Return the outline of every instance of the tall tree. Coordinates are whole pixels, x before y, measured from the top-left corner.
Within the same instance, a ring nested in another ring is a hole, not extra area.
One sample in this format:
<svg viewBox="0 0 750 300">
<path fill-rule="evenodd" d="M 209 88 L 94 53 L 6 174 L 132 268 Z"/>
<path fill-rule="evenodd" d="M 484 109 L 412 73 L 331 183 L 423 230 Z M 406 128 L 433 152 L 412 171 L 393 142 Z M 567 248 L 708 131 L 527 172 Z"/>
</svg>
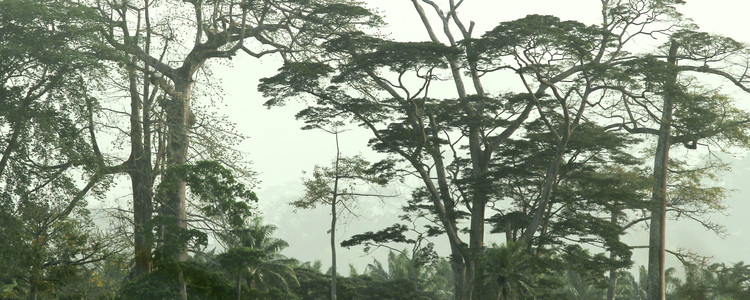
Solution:
<svg viewBox="0 0 750 300">
<path fill-rule="evenodd" d="M 615 92 L 609 92 L 606 69 L 629 59 L 623 48 L 637 37 L 663 31 L 676 15 L 673 5 L 681 1 L 650 1 L 645 5 L 636 5 L 640 1 L 602 2 L 603 26 L 589 26 L 548 16 L 533 16 L 501 24 L 480 39 L 473 38 L 473 27 L 464 23 L 457 14 L 462 1 L 449 1 L 445 11 L 434 1 L 412 0 L 413 5 L 429 35 L 429 42 L 394 42 L 362 33 L 342 35 L 328 44 L 329 55 L 314 62 L 285 64 L 278 75 L 264 80 L 260 88 L 270 99 L 269 105 L 279 104 L 291 97 L 306 94 L 315 96 L 318 105 L 302 111 L 298 116 L 312 123 L 329 121 L 334 118 L 348 119 L 369 129 L 374 137 L 371 143 L 375 149 L 395 155 L 405 162 L 424 185 L 425 196 L 431 203 L 435 219 L 445 233 L 451 246 L 457 299 L 470 299 L 478 284 L 474 279 L 478 257 L 484 246 L 486 207 L 491 199 L 488 174 L 495 151 L 511 137 L 530 118 L 540 118 L 557 140 L 557 155 L 549 163 L 542 192 L 532 211 L 531 221 L 521 235 L 529 245 L 538 234 L 567 143 L 581 121 L 586 108 L 594 105 L 599 97 L 611 97 Z M 507 70 L 516 75 L 525 91 L 521 93 L 499 94 L 500 86 L 484 86 L 486 75 Z M 455 88 L 457 99 L 435 99 L 435 87 L 446 77 L 445 85 Z M 443 29 L 441 37 L 448 42 L 442 43 L 424 7 L 432 8 Z M 462 233 L 463 221 L 468 222 L 468 242 Z M 555 100 L 553 108 L 543 105 L 548 96 Z M 553 111 L 561 118 L 552 120 Z M 539 113 L 538 117 L 531 117 L 534 111 Z"/>
<path fill-rule="evenodd" d="M 22 282 L 27 299 L 33 299 L 77 278 L 76 273 L 84 270 L 84 266 L 104 258 L 107 253 L 107 242 L 95 231 L 86 206 L 85 197 L 102 192 L 105 171 L 97 164 L 91 149 L 91 142 L 84 133 L 87 129 L 85 101 L 91 97 L 90 85 L 95 83 L 94 77 L 101 75 L 101 65 L 95 55 L 107 55 L 96 41 L 96 26 L 91 20 L 91 11 L 68 1 L 49 3 L 45 1 L 19 0 L 0 2 L 0 56 L 4 57 L 0 65 L 0 125 L 3 129 L 0 138 L 0 177 L 2 193 L 0 201 L 4 243 L 1 250 L 0 266 L 4 271 L 1 279 Z"/>
<path fill-rule="evenodd" d="M 666 221 L 668 207 L 680 204 L 678 197 L 669 197 L 669 172 L 675 168 L 670 163 L 669 150 L 675 145 L 683 145 L 689 149 L 696 149 L 703 145 L 718 145 L 720 149 L 729 146 L 747 147 L 750 116 L 734 106 L 731 99 L 715 91 L 703 89 L 699 86 L 699 78 L 688 76 L 688 72 L 718 77 L 749 93 L 748 82 L 744 79 L 747 74 L 747 58 L 744 46 L 729 38 L 687 30 L 682 30 L 670 34 L 670 40 L 662 49 L 665 53 L 644 56 L 625 65 L 625 70 L 638 80 L 633 86 L 623 85 L 633 89 L 625 93 L 617 107 L 618 111 L 614 115 L 622 121 L 607 127 L 624 129 L 629 132 L 657 136 L 657 144 L 654 156 L 653 175 L 654 180 L 650 208 L 649 270 L 649 299 L 665 299 L 665 253 Z M 720 196 L 707 194 L 710 198 Z"/>
<path fill-rule="evenodd" d="M 305 55 L 303 50 L 317 44 L 320 39 L 339 29 L 353 27 L 369 15 L 366 10 L 336 1 L 313 2 L 283 1 L 224 1 L 153 2 L 145 1 L 140 8 L 128 2 L 109 1 L 95 4 L 107 28 L 101 32 L 112 47 L 134 57 L 139 62 L 135 66 L 149 73 L 148 81 L 157 84 L 167 95 L 159 104 L 164 110 L 166 117 L 166 167 L 184 164 L 188 161 L 189 137 L 196 120 L 191 108 L 192 92 L 196 74 L 210 58 L 228 58 L 241 51 L 257 58 L 279 52 L 286 60 Z M 175 238 L 180 232 L 164 232 L 169 228 L 183 230 L 187 229 L 185 183 L 180 177 L 164 179 L 177 182 L 173 190 L 162 202 L 160 214 L 169 217 L 171 224 L 165 224 L 159 237 L 169 244 L 180 244 Z M 195 21 L 189 26 L 172 27 L 168 25 L 152 26 L 155 20 L 163 20 L 158 24 L 172 24 L 175 13 Z M 157 42 L 147 37 L 144 44 L 138 42 L 138 36 L 141 31 L 141 22 L 146 23 L 146 35 L 163 37 Z M 169 255 L 174 259 L 183 261 L 187 258 L 184 244 Z M 150 44 L 158 44 L 164 46 L 160 54 L 154 54 Z M 163 62 L 164 56 L 170 61 L 179 61 L 178 65 Z M 153 35 L 150 29 L 160 30 Z M 183 286 L 183 300 L 187 297 Z M 188 45 L 185 51 L 180 50 L 184 45 Z M 149 211 L 143 211 L 144 219 Z M 149 203 L 142 201 L 144 208 Z"/>
<path fill-rule="evenodd" d="M 343 211 L 352 212 L 350 206 L 356 203 L 357 199 L 364 197 L 385 197 L 381 194 L 357 191 L 355 186 L 362 184 L 373 186 L 377 185 L 382 186 L 388 183 L 387 175 L 377 174 L 381 164 L 372 165 L 361 156 L 346 157 L 341 155 L 339 144 L 339 132 L 336 128 L 326 132 L 335 135 L 336 155 L 331 167 L 325 167 L 315 166 L 311 179 L 302 179 L 305 187 L 305 194 L 302 199 L 291 203 L 294 207 L 309 209 L 314 208 L 319 205 L 330 205 L 331 213 L 331 221 L 329 231 L 332 263 L 331 272 L 331 292 L 330 296 L 332 300 L 336 299 L 337 260 L 336 253 L 336 225 L 338 221 L 338 214 Z"/>
</svg>

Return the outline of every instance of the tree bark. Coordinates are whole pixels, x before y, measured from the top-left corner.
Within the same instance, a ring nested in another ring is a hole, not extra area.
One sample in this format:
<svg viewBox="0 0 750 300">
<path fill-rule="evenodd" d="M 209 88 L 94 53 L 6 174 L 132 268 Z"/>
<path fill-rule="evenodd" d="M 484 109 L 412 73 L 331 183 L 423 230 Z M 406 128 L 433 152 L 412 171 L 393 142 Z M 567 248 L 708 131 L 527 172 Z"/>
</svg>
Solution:
<svg viewBox="0 0 750 300">
<path fill-rule="evenodd" d="M 7 143 L 6 147 L 2 154 L 2 158 L 0 160 L 0 178 L 1 178 L 7 166 L 11 155 L 17 146 L 18 144 L 18 140 L 20 135 L 21 129 L 20 121 L 16 121 L 13 127 L 13 131 L 10 138 Z"/>
<path fill-rule="evenodd" d="M 332 261 L 331 274 L 331 300 L 336 300 L 336 290 L 337 272 L 336 249 L 335 236 L 337 216 L 336 205 L 338 198 L 338 192 L 339 172 L 340 152 L 338 136 L 338 132 L 334 132 L 336 141 L 336 157 L 334 175 L 335 173 L 334 185 L 331 206 L 331 216 L 330 241 Z"/>
<path fill-rule="evenodd" d="M 464 257 L 460 255 L 461 251 L 455 246 L 451 245 L 451 267 L 453 272 L 454 278 L 454 299 L 459 300 L 465 300 L 463 292 L 465 288 L 466 282 L 466 270 L 465 263 L 463 258 Z"/>
<path fill-rule="evenodd" d="M 153 212 L 152 203 L 152 190 L 153 186 L 150 150 L 150 142 L 146 141 L 150 138 L 150 133 L 145 130 L 151 130 L 147 126 L 150 116 L 146 111 L 148 98 L 148 86 L 144 87 L 144 97 L 139 96 L 137 76 L 135 68 L 136 61 L 135 57 L 128 67 L 129 89 L 131 103 L 130 114 L 130 139 L 131 147 L 130 156 L 127 162 L 129 175 L 131 179 L 133 206 L 134 230 L 134 268 L 132 272 L 133 277 L 150 273 L 152 269 L 151 250 L 153 239 L 150 224 Z M 141 118 L 141 101 L 144 101 L 143 118 Z"/>
<path fill-rule="evenodd" d="M 27 299 L 30 300 L 36 300 L 37 298 L 37 294 L 36 279 L 32 280 L 30 284 L 29 291 Z"/>
<path fill-rule="evenodd" d="M 0 158 L 0 179 L 7 168 L 11 156 L 18 146 L 20 135 L 23 130 L 24 123 L 28 120 L 26 120 L 27 111 L 32 101 L 31 97 L 25 97 L 13 115 L 16 117 L 12 119 L 11 131 L 12 129 L 11 137 L 8 139 L 6 147 L 2 153 L 2 158 Z"/>
<path fill-rule="evenodd" d="M 615 300 L 616 296 L 617 278 L 617 269 L 612 267 L 609 271 L 609 284 L 607 294 L 607 300 Z M 617 213 L 619 213 L 619 208 L 614 208 L 611 213 L 610 223 L 616 224 L 617 220 Z M 615 255 L 613 251 L 610 250 L 609 257 L 611 262 L 615 259 Z"/>
<path fill-rule="evenodd" d="M 240 278 L 237 278 L 235 286 L 237 295 L 236 299 L 239 300 L 241 300 L 241 282 Z"/>
<path fill-rule="evenodd" d="M 676 89 L 677 74 L 676 70 L 671 70 L 664 85 L 663 98 L 663 106 L 657 145 L 654 161 L 654 183 L 650 208 L 651 217 L 650 223 L 648 277 L 648 300 L 665 300 L 665 244 L 668 164 L 671 133 L 671 128 L 673 105 Z M 677 56 L 678 44 L 672 40 L 667 61 L 670 68 L 677 65 Z"/>
<path fill-rule="evenodd" d="M 136 160 L 133 165 L 134 168 L 130 171 L 131 183 L 133 194 L 134 228 L 134 257 L 135 265 L 133 275 L 137 276 L 150 273 L 152 269 L 151 251 L 153 242 L 153 238 L 150 224 L 153 212 L 152 205 L 152 185 L 150 168 L 143 158 Z"/>
<path fill-rule="evenodd" d="M 566 133 L 562 140 L 558 143 L 555 155 L 547 170 L 537 206 L 533 216 L 526 229 L 520 239 L 525 243 L 530 246 L 535 233 L 538 229 L 542 222 L 542 219 L 547 208 L 551 193 L 552 188 L 556 180 L 559 167 L 569 139 L 570 134 Z"/>
<path fill-rule="evenodd" d="M 191 83 L 189 79 L 175 80 L 175 90 L 166 106 L 167 130 L 167 167 L 171 167 L 186 164 L 189 146 L 189 131 Z M 182 262 L 187 261 L 187 242 L 181 239 L 182 233 L 187 229 L 186 206 L 186 184 L 183 178 L 175 173 L 167 173 L 164 180 L 173 184 L 168 190 L 160 213 L 166 217 L 167 223 L 162 229 L 164 242 L 168 249 L 165 255 L 170 259 Z M 183 273 L 180 269 L 178 276 L 182 300 L 187 299 Z"/>
<path fill-rule="evenodd" d="M 143 88 L 140 101 L 132 101 L 137 99 L 131 99 L 131 150 L 131 178 L 133 193 L 134 216 L 135 262 L 135 275 L 146 274 L 152 271 L 153 265 L 151 254 L 154 240 L 151 223 L 153 212 L 153 167 L 151 159 L 151 109 L 153 96 L 149 79 L 150 64 L 144 61 Z M 149 54 L 151 46 L 151 29 L 148 0 L 144 0 L 144 17 L 146 34 L 144 51 Z M 137 81 L 131 81 L 131 94 L 138 95 L 136 88 Z M 140 107 L 140 114 L 136 113 Z"/>
</svg>

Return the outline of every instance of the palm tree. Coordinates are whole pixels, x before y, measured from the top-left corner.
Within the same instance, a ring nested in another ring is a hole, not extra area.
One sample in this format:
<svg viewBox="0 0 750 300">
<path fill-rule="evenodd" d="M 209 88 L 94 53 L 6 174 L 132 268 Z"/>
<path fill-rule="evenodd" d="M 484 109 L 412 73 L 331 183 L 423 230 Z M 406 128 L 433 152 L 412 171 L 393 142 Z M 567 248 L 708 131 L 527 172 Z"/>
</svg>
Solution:
<svg viewBox="0 0 750 300">
<path fill-rule="evenodd" d="M 372 264 L 368 264 L 364 272 L 374 279 L 379 281 L 402 280 L 408 280 L 417 283 L 419 279 L 419 274 L 421 270 L 415 266 L 411 259 L 405 255 L 405 251 L 397 253 L 392 251 L 390 251 L 388 255 L 387 262 L 388 269 L 386 270 L 380 262 L 374 259 Z"/>
<path fill-rule="evenodd" d="M 617 287 L 617 299 L 630 300 L 643 300 L 647 299 L 647 271 L 644 266 L 640 266 L 637 279 L 629 272 L 623 271 L 618 274 Z M 685 299 L 678 295 L 679 290 L 682 285 L 681 280 L 676 275 L 676 268 L 667 268 L 665 272 L 666 299 Z"/>
<path fill-rule="evenodd" d="M 415 291 L 427 292 L 431 294 L 433 299 L 448 299 L 452 298 L 453 276 L 452 270 L 447 260 L 443 259 L 437 259 L 428 264 L 416 262 L 406 254 L 406 250 L 397 252 L 390 251 L 387 260 L 387 269 L 376 259 L 365 268 L 364 274 L 370 276 L 373 280 L 380 281 L 406 280 L 412 282 Z"/>
<path fill-rule="evenodd" d="M 605 290 L 596 287 L 588 282 L 583 278 L 582 278 L 578 272 L 569 269 L 566 273 L 566 284 L 564 288 L 564 294 L 570 299 L 582 300 L 593 299 L 605 299 Z"/>
<path fill-rule="evenodd" d="M 392 280 L 392 274 L 385 268 L 381 262 L 376 259 L 373 259 L 373 263 L 367 265 L 364 274 L 365 274 L 378 281 L 387 281 Z"/>
<path fill-rule="evenodd" d="M 221 237 L 230 248 L 239 248 L 256 250 L 265 254 L 258 259 L 257 263 L 248 264 L 244 277 L 248 285 L 252 289 L 256 289 L 264 292 L 273 289 L 278 289 L 282 291 L 289 291 L 291 287 L 299 286 L 299 282 L 293 268 L 297 260 L 287 258 L 279 253 L 289 245 L 286 241 L 273 237 L 273 233 L 276 231 L 277 227 L 273 225 L 264 225 L 261 218 L 254 218 L 245 228 L 234 230 L 230 233 Z"/>
<path fill-rule="evenodd" d="M 537 285 L 537 281 L 534 262 L 536 258 L 528 253 L 523 243 L 518 243 L 511 242 L 499 247 L 496 246 L 488 248 L 483 255 L 480 266 L 480 272 L 483 282 L 484 289 L 479 292 L 486 293 L 485 298 L 508 299 L 527 299 L 534 298 L 534 291 Z"/>
<path fill-rule="evenodd" d="M 745 300 L 750 299 L 750 265 L 747 265 L 743 262 L 739 262 L 730 267 L 726 267 L 723 263 L 717 272 L 716 277 L 716 284 L 717 282 L 716 290 L 720 297 L 725 297 L 729 299 Z"/>
<path fill-rule="evenodd" d="M 723 264 L 688 264 L 684 265 L 686 277 L 684 284 L 679 284 L 674 290 L 674 299 L 750 299 L 750 267 L 741 262 L 729 267 Z"/>
<path fill-rule="evenodd" d="M 618 273 L 618 276 L 616 290 L 617 299 L 630 300 L 643 300 L 647 299 L 646 290 L 646 270 L 644 266 L 640 266 L 639 271 L 639 278 L 637 279 L 629 271 L 622 271 Z"/>
</svg>

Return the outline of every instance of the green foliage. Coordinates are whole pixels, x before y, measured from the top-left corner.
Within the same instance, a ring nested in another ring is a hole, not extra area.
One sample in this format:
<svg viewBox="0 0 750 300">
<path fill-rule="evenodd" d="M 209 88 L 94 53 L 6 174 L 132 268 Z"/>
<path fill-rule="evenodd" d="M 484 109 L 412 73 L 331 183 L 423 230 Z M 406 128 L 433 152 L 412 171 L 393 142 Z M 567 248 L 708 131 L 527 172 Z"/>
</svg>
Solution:
<svg viewBox="0 0 750 300">
<path fill-rule="evenodd" d="M 729 266 L 722 264 L 684 264 L 685 278 L 684 282 L 679 282 L 671 294 L 673 299 L 684 299 L 688 300 L 709 299 L 734 299 L 739 300 L 746 299 L 750 299 L 750 283 L 747 282 L 750 278 L 750 268 L 742 262 Z"/>
<path fill-rule="evenodd" d="M 676 269 L 670 268 L 666 270 L 666 277 L 667 287 L 666 299 L 694 299 L 734 299 L 738 300 L 749 299 L 750 285 L 747 280 L 750 276 L 750 268 L 742 262 L 729 265 L 716 263 L 712 264 L 700 261 L 695 263 L 688 263 L 683 266 L 685 273 L 684 279 L 676 277 Z M 642 265 L 638 271 L 638 278 L 627 272 L 622 272 L 618 274 L 617 292 L 618 298 L 638 300 L 646 299 L 647 271 Z"/>
<path fill-rule="evenodd" d="M 414 299 L 447 299 L 445 298 L 437 298 L 428 292 L 420 292 L 415 290 L 412 282 L 407 279 L 390 279 L 385 281 L 381 281 L 367 275 L 356 275 L 358 276 L 338 277 L 337 282 L 337 298 L 351 300 L 369 299 L 373 300 L 380 299 L 409 300 Z M 308 300 L 319 300 L 328 299 L 330 295 L 330 276 L 309 268 L 303 267 L 299 267 L 295 269 L 301 284 L 294 289 L 294 294 L 301 299 Z"/>
<path fill-rule="evenodd" d="M 190 189 L 190 194 L 200 201 L 199 211 L 207 217 L 230 216 L 228 220 L 231 226 L 241 226 L 246 218 L 251 215 L 251 209 L 250 202 L 258 200 L 256 195 L 235 178 L 231 170 L 214 161 L 199 161 L 194 164 L 187 164 L 175 166 L 168 169 L 164 178 L 181 178 Z M 162 181 L 157 188 L 157 195 L 164 195 L 169 189 L 174 188 L 175 183 L 168 181 Z"/>
<path fill-rule="evenodd" d="M 182 273 L 187 287 L 189 299 L 233 299 L 237 297 L 236 288 L 239 284 L 241 291 L 241 299 L 297 299 L 290 292 L 300 285 L 293 267 L 294 260 L 286 258 L 278 253 L 289 245 L 285 241 L 271 237 L 276 227 L 269 225 L 263 225 L 257 217 L 241 228 L 236 228 L 219 236 L 230 246 L 224 253 L 217 254 L 209 253 L 200 253 L 186 262 L 163 260 L 159 263 L 157 270 L 130 281 L 125 284 L 120 292 L 121 299 L 172 299 L 179 297 L 178 274 Z"/>
<path fill-rule="evenodd" d="M 262 250 L 254 249 L 247 247 L 236 247 L 228 249 L 225 253 L 218 254 L 217 259 L 223 269 L 237 277 L 241 277 L 247 270 L 258 266 L 266 254 Z"/>
<path fill-rule="evenodd" d="M 299 282 L 292 266 L 294 260 L 287 258 L 279 253 L 288 246 L 288 243 L 272 236 L 276 229 L 274 225 L 263 225 L 261 218 L 254 218 L 243 228 L 236 229 L 221 236 L 230 247 L 226 255 L 233 255 L 244 253 L 241 259 L 247 260 L 244 264 L 245 270 L 241 273 L 250 288 L 265 292 L 276 290 L 287 292 L 294 287 L 298 286 Z"/>
<path fill-rule="evenodd" d="M 551 60 L 556 56 L 563 57 L 570 55 L 577 59 L 590 60 L 602 39 L 610 33 L 596 26 L 590 26 L 574 21 L 562 21 L 554 16 L 532 14 L 517 20 L 504 22 L 482 36 L 482 39 L 471 41 L 471 54 L 477 59 L 486 62 L 491 62 L 503 56 L 514 55 L 524 55 L 540 68 L 544 61 Z"/>
<path fill-rule="evenodd" d="M 370 231 L 360 234 L 356 234 L 346 240 L 341 242 L 341 247 L 350 247 L 358 245 L 365 245 L 364 251 L 368 253 L 372 243 L 373 244 L 398 243 L 405 243 L 412 244 L 417 242 L 414 240 L 408 238 L 403 234 L 409 231 L 408 226 L 401 224 L 395 224 L 375 232 Z"/>
<path fill-rule="evenodd" d="M 93 158 L 90 142 L 85 134 L 87 109 L 85 103 L 91 99 L 90 87 L 101 70 L 100 59 L 106 59 L 107 53 L 92 54 L 99 51 L 93 14 L 90 10 L 69 1 L 54 1 L 12 0 L 0 2 L 0 125 L 3 129 L 0 139 L 1 154 L 0 163 L 0 225 L 3 229 L 0 235 L 0 284 L 3 288 L 2 297 L 42 297 L 77 298 L 96 295 L 98 287 L 90 268 L 93 263 L 107 258 L 111 253 L 108 237 L 100 233 L 89 216 L 84 195 L 99 196 L 103 185 L 97 185 L 106 180 L 97 174 L 99 165 Z M 80 189 L 81 178 L 90 179 L 89 188 Z"/>
<path fill-rule="evenodd" d="M 591 123 L 582 123 L 578 128 L 580 134 L 574 135 L 569 142 L 561 164 L 557 182 L 552 192 L 550 202 L 551 212 L 548 216 L 548 230 L 534 242 L 548 250 L 564 252 L 569 239 L 575 236 L 582 243 L 602 243 L 608 250 L 616 252 L 619 260 L 611 262 L 612 266 L 620 267 L 629 264 L 631 251 L 628 246 L 619 241 L 624 231 L 624 226 L 634 217 L 627 212 L 641 213 L 646 207 L 651 183 L 646 172 L 639 168 L 640 160 L 625 152 L 622 147 L 639 142 L 620 133 L 609 132 Z M 490 171 L 491 181 L 498 198 L 512 200 L 509 208 L 489 218 L 493 233 L 504 233 L 513 241 L 529 222 L 529 217 L 525 212 L 537 197 L 535 187 L 540 185 L 545 176 L 549 161 L 554 154 L 555 143 L 538 122 L 529 122 L 525 139 L 512 140 L 506 145 L 499 147 L 495 167 Z M 612 214 L 617 218 L 612 222 Z"/>
<path fill-rule="evenodd" d="M 158 269 L 148 274 L 143 275 L 125 283 L 119 293 L 118 299 L 175 299 L 180 297 L 178 286 L 178 275 L 181 270 L 185 280 L 189 297 L 187 299 L 231 299 L 234 294 L 231 282 L 218 273 L 207 270 L 205 266 L 190 261 L 184 262 L 162 263 Z"/>
<path fill-rule="evenodd" d="M 673 135 L 677 143 L 682 143 L 689 148 L 696 148 L 698 141 L 720 144 L 724 147 L 733 146 L 747 147 L 750 143 L 750 114 L 740 109 L 733 104 L 733 99 L 717 92 L 693 86 L 690 91 L 681 93 L 675 100 Z"/>
<path fill-rule="evenodd" d="M 605 299 L 606 290 L 590 284 L 580 275 L 574 271 L 568 270 L 565 274 L 565 281 L 564 294 L 567 299 L 578 299 L 582 300 L 587 299 Z"/>
<path fill-rule="evenodd" d="M 286 99 L 301 95 L 301 91 L 305 91 L 309 88 L 314 89 L 321 85 L 320 81 L 333 71 L 331 67 L 324 63 L 304 62 L 288 62 L 281 67 L 278 74 L 268 78 L 261 79 L 258 89 L 265 97 L 272 98 L 265 103 L 266 106 L 282 105 Z"/>
<path fill-rule="evenodd" d="M 3 229 L 0 236 L 5 241 L 0 244 L 0 269 L 4 270 L 0 276 L 0 284 L 4 286 L 3 294 L 9 297 L 31 294 L 60 296 L 95 293 L 98 288 L 90 266 L 95 262 L 109 258 L 112 254 L 108 240 L 113 238 L 99 233 L 84 208 L 77 207 L 75 212 L 65 218 L 53 219 L 61 208 L 48 205 L 32 197 L 28 202 L 0 213 L 0 225 Z"/>
<path fill-rule="evenodd" d="M 536 294 L 539 283 L 537 276 L 542 273 L 536 259 L 531 254 L 526 251 L 526 247 L 521 243 L 511 243 L 500 247 L 495 246 L 487 249 L 482 255 L 480 259 L 479 272 L 482 283 L 481 297 L 490 298 L 514 299 L 523 298 L 533 298 Z"/>
<path fill-rule="evenodd" d="M 714 62 L 729 58 L 729 55 L 736 54 L 741 54 L 745 47 L 743 44 L 731 38 L 714 34 L 689 30 L 681 30 L 671 35 L 671 40 L 677 42 L 680 46 L 680 54 L 690 59 L 702 61 L 706 63 Z"/>
<path fill-rule="evenodd" d="M 371 52 L 366 53 L 362 53 L 343 66 L 341 74 L 334 77 L 334 82 L 344 82 L 361 78 L 366 77 L 366 72 L 386 68 L 390 71 L 400 74 L 410 71 L 419 72 L 427 72 L 432 69 L 439 68 L 439 69 L 448 68 L 444 58 L 456 57 L 460 52 L 456 49 L 450 48 L 438 43 L 426 42 L 404 42 L 380 41 Z"/>
<path fill-rule="evenodd" d="M 170 190 L 176 188 L 176 182 L 178 178 L 184 181 L 189 188 L 190 195 L 194 197 L 198 205 L 197 209 L 205 218 L 221 219 L 221 223 L 228 227 L 230 231 L 244 227 L 246 221 L 252 214 L 251 201 L 257 201 L 257 196 L 242 183 L 235 178 L 231 170 L 214 161 L 199 161 L 194 164 L 184 164 L 171 167 L 167 170 L 163 181 L 157 186 L 156 197 L 164 198 Z M 155 260 L 166 259 L 170 257 L 169 253 L 178 253 L 182 247 L 190 241 L 194 244 L 194 248 L 200 249 L 208 245 L 208 234 L 213 232 L 206 232 L 195 229 L 182 229 L 171 217 L 159 215 L 153 218 L 152 225 L 157 228 L 161 226 L 169 231 L 171 239 L 164 242 L 156 251 Z"/>
<path fill-rule="evenodd" d="M 330 167 L 315 166 L 312 174 L 312 178 L 303 179 L 303 184 L 305 188 L 305 194 L 302 199 L 292 202 L 291 205 L 300 208 L 309 209 L 314 208 L 319 205 L 331 204 L 334 198 L 341 203 L 352 203 L 359 197 L 370 195 L 366 193 L 361 193 L 357 191 L 358 185 L 372 186 L 383 186 L 388 183 L 390 175 L 382 172 L 383 168 L 387 170 L 388 166 L 384 166 L 382 162 L 379 164 L 372 164 L 366 160 L 360 155 L 350 157 L 340 156 L 337 161 L 332 162 Z M 336 188 L 338 189 L 334 190 L 334 182 L 338 182 Z M 378 196 L 376 193 L 371 196 Z"/>
</svg>

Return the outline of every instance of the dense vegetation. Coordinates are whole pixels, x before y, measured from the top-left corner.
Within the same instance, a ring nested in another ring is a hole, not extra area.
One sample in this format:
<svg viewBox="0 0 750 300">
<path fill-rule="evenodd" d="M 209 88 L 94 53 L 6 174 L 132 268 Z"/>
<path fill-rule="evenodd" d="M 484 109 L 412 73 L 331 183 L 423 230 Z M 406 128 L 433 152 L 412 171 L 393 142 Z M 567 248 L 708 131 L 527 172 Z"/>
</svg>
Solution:
<svg viewBox="0 0 750 300">
<path fill-rule="evenodd" d="M 724 228 L 705 217 L 721 210 L 728 191 L 711 181 L 728 168 L 717 154 L 750 148 L 750 116 L 717 82 L 740 93 L 750 92 L 750 48 L 732 38 L 701 32 L 678 12 L 682 0 L 599 0 L 602 23 L 593 25 L 538 14 L 500 23 L 483 34 L 461 16 L 462 1 L 413 0 L 399 4 L 415 10 L 414 24 L 425 28 L 425 41 L 397 41 L 386 32 L 382 16 L 355 0 L 0 0 L 0 249 L 0 299 L 692 299 L 750 299 L 750 266 L 740 262 L 731 265 L 712 263 L 694 252 L 670 250 L 665 243 L 665 223 L 673 219 L 691 219 L 718 233 Z M 211 63 L 241 55 L 262 59 L 274 57 L 284 62 L 276 74 L 257 82 L 269 108 L 303 100 L 307 107 L 295 116 L 306 124 L 303 130 L 321 130 L 336 135 L 357 125 L 371 136 L 368 146 L 380 156 L 346 156 L 338 151 L 330 166 L 317 166 L 302 183 L 307 191 L 291 204 L 300 209 L 329 207 L 332 267 L 324 272 L 320 262 L 303 262 L 280 254 L 287 247 L 299 247 L 274 237 L 275 227 L 264 223 L 255 204 L 257 177 L 237 147 L 243 136 L 211 106 L 220 94 L 211 84 Z M 365 197 L 402 202 L 401 222 L 336 241 L 336 226 L 340 216 Z M 344 246 L 371 251 L 389 249 L 387 261 L 375 260 L 360 272 L 350 264 L 347 277 L 337 263 L 336 248 Z M 127 182 L 131 191 L 112 206 L 93 214 L 91 200 L 112 197 L 113 189 Z M 625 233 L 648 228 L 650 238 L 641 247 L 620 240 Z M 633 275 L 632 251 L 648 247 L 649 262 Z M 683 264 L 684 278 L 664 266 L 665 255 L 676 255 Z M 409 199 L 390 193 L 390 187 L 409 182 Z M 645 50 L 638 42 L 655 39 L 662 45 Z M 437 240 L 447 241 L 449 249 L 436 249 Z"/>
</svg>

